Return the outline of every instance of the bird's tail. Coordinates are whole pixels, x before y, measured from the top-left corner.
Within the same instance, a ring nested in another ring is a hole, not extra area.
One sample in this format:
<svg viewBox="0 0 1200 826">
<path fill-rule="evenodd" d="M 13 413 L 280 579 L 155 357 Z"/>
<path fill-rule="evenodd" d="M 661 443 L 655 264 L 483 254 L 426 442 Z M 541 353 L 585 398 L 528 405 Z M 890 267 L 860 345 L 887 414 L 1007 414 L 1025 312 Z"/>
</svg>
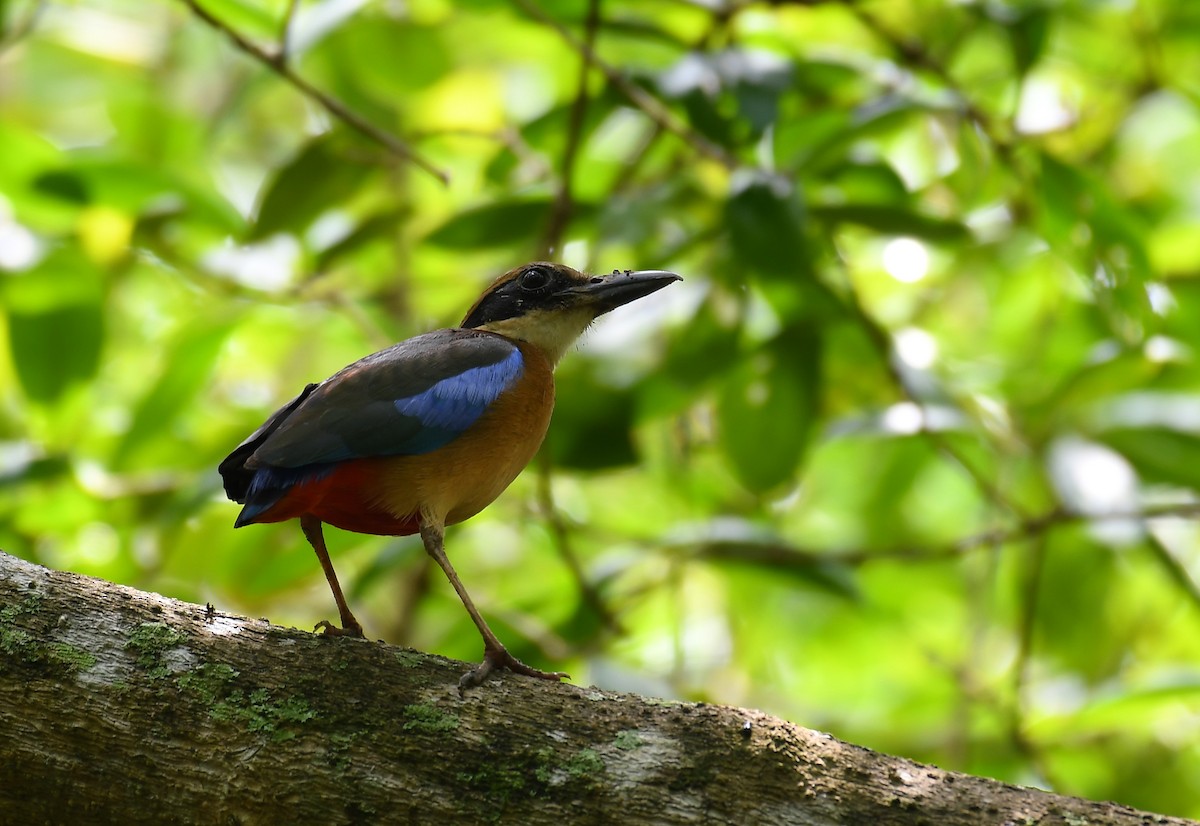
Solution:
<svg viewBox="0 0 1200 826">
<path fill-rule="evenodd" d="M 277 410 L 255 431 L 222 461 L 218 467 L 228 498 L 238 503 L 245 504 L 249 497 L 256 478 L 257 468 L 247 465 L 254 453 L 278 427 L 319 385 L 314 383 L 307 385 L 300 394 Z"/>
</svg>

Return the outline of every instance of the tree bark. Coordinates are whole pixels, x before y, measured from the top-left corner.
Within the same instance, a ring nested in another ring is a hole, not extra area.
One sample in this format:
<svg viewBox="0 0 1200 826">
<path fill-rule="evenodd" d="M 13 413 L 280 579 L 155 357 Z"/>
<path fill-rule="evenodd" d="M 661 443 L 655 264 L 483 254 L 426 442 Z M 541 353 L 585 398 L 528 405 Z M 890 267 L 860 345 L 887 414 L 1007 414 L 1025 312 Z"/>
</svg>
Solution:
<svg viewBox="0 0 1200 826">
<path fill-rule="evenodd" d="M 460 695 L 456 682 L 469 665 L 376 642 L 323 636 L 208 611 L 202 607 L 73 574 L 53 571 L 0 554 L 0 821 L 25 824 L 252 823 L 337 824 L 418 823 L 627 824 L 1181 824 L 1185 821 L 964 775 L 869 751 L 753 710 L 659 700 L 507 675 Z"/>
</svg>

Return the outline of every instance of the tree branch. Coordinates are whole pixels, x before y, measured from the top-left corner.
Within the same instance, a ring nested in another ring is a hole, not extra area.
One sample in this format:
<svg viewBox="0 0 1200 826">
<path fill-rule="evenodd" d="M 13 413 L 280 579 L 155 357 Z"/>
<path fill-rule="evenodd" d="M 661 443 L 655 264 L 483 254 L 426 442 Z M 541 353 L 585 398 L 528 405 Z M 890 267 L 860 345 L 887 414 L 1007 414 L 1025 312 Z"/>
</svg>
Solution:
<svg viewBox="0 0 1200 826">
<path fill-rule="evenodd" d="M 570 109 L 567 135 L 562 157 L 558 191 L 544 233 L 542 245 L 543 257 L 547 260 L 561 260 L 563 238 L 570 221 L 574 208 L 572 189 L 575 163 L 582 134 L 583 126 L 588 104 L 588 84 L 595 40 L 600 24 L 600 0 L 589 0 L 585 24 L 584 49 L 581 56 L 577 94 Z"/>
<path fill-rule="evenodd" d="M 37 0 L 30 5 L 23 17 L 17 19 L 7 31 L 0 30 L 0 53 L 2 53 L 22 40 L 33 31 L 46 5 L 46 0 Z"/>
<path fill-rule="evenodd" d="M 1117 804 L 1091 802 L 950 772 L 860 748 L 753 710 L 657 700 L 506 675 L 461 697 L 456 687 L 465 664 L 380 643 L 316 635 L 241 618 L 70 573 L 54 572 L 0 552 L 0 809 L 11 822 L 232 823 L 542 823 L 885 824 L 1005 822 L 1143 824 L 1152 817 Z M 1155 824 L 1186 824 L 1182 819 L 1154 817 Z"/>
<path fill-rule="evenodd" d="M 631 81 L 620 71 L 600 58 L 589 44 L 582 41 L 563 25 L 551 17 L 532 0 L 513 0 L 526 14 L 552 29 L 573 49 L 590 61 L 623 96 L 661 128 L 681 139 L 698 153 L 717 161 L 728 169 L 738 169 L 742 164 L 725 150 L 707 139 L 681 121 L 655 97 Z"/>
<path fill-rule="evenodd" d="M 397 136 L 375 125 L 349 108 L 339 100 L 317 88 L 296 73 L 287 62 L 287 55 L 285 51 L 273 54 L 260 47 L 208 11 L 196 0 L 181 0 L 198 18 L 227 37 L 237 49 L 250 56 L 273 71 L 303 94 L 318 104 L 334 117 L 361 134 L 382 146 L 392 154 L 416 165 L 446 185 L 449 181 L 448 174 L 434 165 Z M 290 10 L 286 25 L 290 25 Z"/>
<path fill-rule="evenodd" d="M 695 555 L 702 558 L 749 562 L 776 567 L 811 567 L 837 565 L 855 567 L 878 561 L 936 562 L 959 557 L 980 548 L 997 546 L 1039 537 L 1058 526 L 1088 522 L 1143 520 L 1174 517 L 1193 518 L 1200 516 L 1200 502 L 1145 507 L 1135 511 L 1124 511 L 1101 514 L 1075 512 L 1058 507 L 1037 516 L 1026 517 L 1014 526 L 990 529 L 941 545 L 821 550 L 776 543 L 728 540 L 680 543 L 680 548 L 691 548 Z M 1186 573 L 1174 562 L 1174 569 L 1177 574 L 1186 577 Z"/>
</svg>

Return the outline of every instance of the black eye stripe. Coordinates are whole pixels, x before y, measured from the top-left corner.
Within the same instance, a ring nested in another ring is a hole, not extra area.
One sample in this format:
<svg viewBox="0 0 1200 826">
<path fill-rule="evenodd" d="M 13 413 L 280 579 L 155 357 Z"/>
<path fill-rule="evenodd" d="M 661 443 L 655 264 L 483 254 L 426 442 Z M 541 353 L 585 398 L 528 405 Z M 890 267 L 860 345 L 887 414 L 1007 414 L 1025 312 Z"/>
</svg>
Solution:
<svg viewBox="0 0 1200 826">
<path fill-rule="evenodd" d="M 561 307 L 570 298 L 569 289 L 576 280 L 583 282 L 584 278 L 571 270 L 544 263 L 536 263 L 520 268 L 514 277 L 502 281 L 483 296 L 463 321 L 462 327 L 474 327 L 515 317 L 539 308 L 552 309 Z"/>
</svg>

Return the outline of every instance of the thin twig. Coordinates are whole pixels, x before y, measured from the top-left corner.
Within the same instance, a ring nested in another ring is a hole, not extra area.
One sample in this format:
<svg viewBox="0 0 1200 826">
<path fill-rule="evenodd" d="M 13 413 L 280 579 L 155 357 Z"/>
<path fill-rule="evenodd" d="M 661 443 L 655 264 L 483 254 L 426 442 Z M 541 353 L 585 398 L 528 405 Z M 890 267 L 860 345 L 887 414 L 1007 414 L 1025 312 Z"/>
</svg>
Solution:
<svg viewBox="0 0 1200 826">
<path fill-rule="evenodd" d="M 590 46 L 581 40 L 562 24 L 548 15 L 532 0 L 513 0 L 526 14 L 554 30 L 570 47 L 585 56 L 626 99 L 662 128 L 678 137 L 700 154 L 715 160 L 731 170 L 744 166 L 739 161 L 719 146 L 711 142 L 680 120 L 656 98 L 631 81 L 620 71 L 598 57 Z"/>
<path fill-rule="evenodd" d="M 1019 585 L 1020 612 L 1017 631 L 1017 652 L 1012 671 L 1012 701 L 1009 719 L 1009 737 L 1018 753 L 1022 754 L 1041 776 L 1041 780 L 1052 789 L 1061 788 L 1061 784 L 1056 778 L 1037 743 L 1027 734 L 1025 722 L 1025 694 L 1034 647 L 1034 636 L 1037 623 L 1037 612 L 1047 551 L 1044 535 L 1035 537 L 1026 560 L 1027 567 Z"/>
<path fill-rule="evenodd" d="M 1163 569 L 1167 575 L 1184 593 L 1193 605 L 1200 609 L 1200 589 L 1185 566 L 1180 563 L 1169 550 L 1151 531 L 1147 537 L 1147 544 L 1154 559 Z"/>
<path fill-rule="evenodd" d="M 577 93 L 570 110 L 567 135 L 562 157 L 558 189 L 541 244 L 542 257 L 550 260 L 561 256 L 562 240 L 574 209 L 572 181 L 588 103 L 588 80 L 594 57 L 593 47 L 600 24 L 600 0 L 589 0 L 579 74 Z M 555 504 L 551 483 L 551 468 L 548 453 L 544 451 L 538 467 L 537 488 L 539 508 L 553 539 L 555 548 L 575 579 L 582 600 L 601 620 L 604 625 L 616 633 L 622 633 L 621 626 L 589 579 L 570 542 L 570 532 Z"/>
<path fill-rule="evenodd" d="M 461 127 L 426 129 L 414 129 L 409 132 L 412 139 L 417 140 L 464 137 L 498 142 L 511 152 L 521 164 L 532 168 L 531 174 L 539 179 L 550 176 L 553 171 L 548 161 L 526 141 L 519 130 L 510 126 L 495 129 L 485 129 L 470 127 Z"/>
<path fill-rule="evenodd" d="M 897 34 L 860 4 L 855 2 L 843 3 L 857 19 L 877 37 L 884 41 L 893 51 L 909 64 L 928 71 L 960 100 L 963 112 L 994 144 L 999 155 L 1007 160 L 1011 160 L 1013 146 L 1010 139 L 999 133 L 992 118 L 975 103 L 943 64 L 939 61 L 920 43 Z"/>
<path fill-rule="evenodd" d="M 390 637 L 395 644 L 410 645 L 414 637 L 413 631 L 416 626 L 417 614 L 421 603 L 431 590 L 431 576 L 433 569 L 433 559 L 423 552 L 416 564 L 415 571 L 402 578 L 401 590 L 399 602 L 399 614 Z"/>
<path fill-rule="evenodd" d="M 575 163 L 582 134 L 588 103 L 588 80 L 593 60 L 595 41 L 600 22 L 600 0 L 589 0 L 581 58 L 577 93 L 570 110 L 567 134 L 563 152 L 558 190 L 543 238 L 542 249 L 547 260 L 561 254 L 562 241 L 573 212 L 572 186 Z"/>
<path fill-rule="evenodd" d="M 206 10 L 197 0 L 181 0 L 197 17 L 216 30 L 222 33 L 241 51 L 269 68 L 303 94 L 318 104 L 334 117 L 361 134 L 381 145 L 391 153 L 414 164 L 445 184 L 450 180 L 448 174 L 435 166 L 398 137 L 376 126 L 349 108 L 339 100 L 322 91 L 297 74 L 287 65 L 282 54 L 272 54 L 254 43 Z"/>
<path fill-rule="evenodd" d="M 574 578 L 582 600 L 599 618 L 604 626 L 617 635 L 624 634 L 624 629 L 595 586 L 590 580 L 571 543 L 571 531 L 555 504 L 551 482 L 551 470 L 547 452 L 543 451 L 538 467 L 537 480 L 537 498 L 542 517 L 550 532 L 555 549 Z"/>
<path fill-rule="evenodd" d="M 943 545 L 911 546 L 873 549 L 827 550 L 807 549 L 785 544 L 722 540 L 680 543 L 676 548 L 689 550 L 696 558 L 734 560 L 787 568 L 837 565 L 854 567 L 877 561 L 937 562 L 960 557 L 979 548 L 1002 545 L 1038 537 L 1059 526 L 1082 523 L 1128 520 L 1141 520 L 1172 517 L 1191 518 L 1200 517 L 1200 502 L 1146 507 L 1140 510 L 1097 514 L 1082 513 L 1058 507 L 1037 516 L 1024 519 L 1015 526 L 990 529 Z"/>
<path fill-rule="evenodd" d="M 859 300 L 857 292 L 850 284 L 844 303 L 860 324 L 877 350 L 893 383 L 906 400 L 916 404 L 921 403 L 893 358 L 893 347 L 890 333 L 866 311 Z M 923 426 L 919 432 L 940 453 L 949 459 L 971 478 L 976 487 L 997 507 L 1023 520 L 1029 515 L 1016 503 L 1011 500 L 959 450 L 940 433 Z"/>
</svg>

